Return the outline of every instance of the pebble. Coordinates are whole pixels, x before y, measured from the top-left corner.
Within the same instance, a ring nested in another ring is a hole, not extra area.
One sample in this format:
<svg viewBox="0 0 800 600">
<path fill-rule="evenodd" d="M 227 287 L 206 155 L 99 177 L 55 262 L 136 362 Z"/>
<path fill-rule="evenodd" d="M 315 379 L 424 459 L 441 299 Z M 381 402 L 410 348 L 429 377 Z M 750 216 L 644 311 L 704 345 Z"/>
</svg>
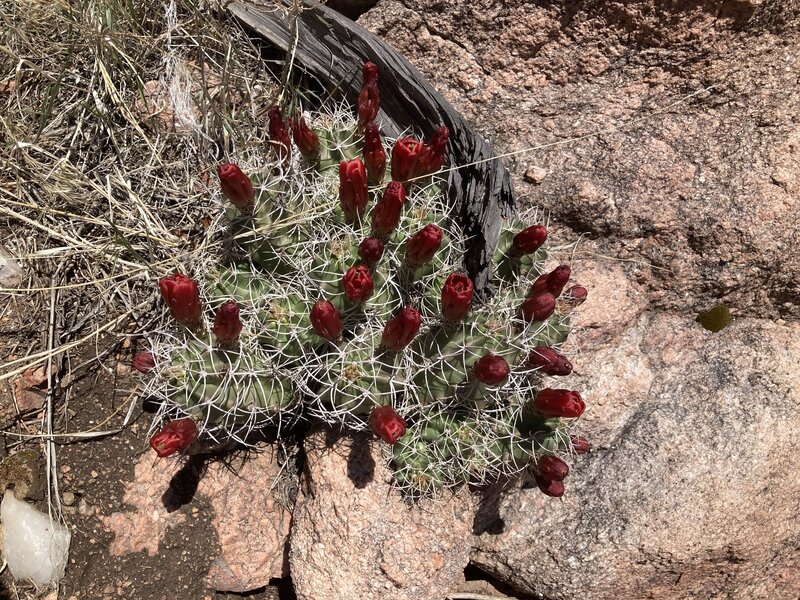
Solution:
<svg viewBox="0 0 800 600">
<path fill-rule="evenodd" d="M 0 287 L 11 288 L 17 288 L 21 286 L 23 282 L 23 274 L 22 270 L 17 262 L 10 253 L 0 246 Z"/>
<path fill-rule="evenodd" d="M 75 502 L 75 498 L 76 500 L 75 494 L 71 492 L 64 492 L 62 496 L 62 502 L 67 506 L 72 506 Z"/>
<path fill-rule="evenodd" d="M 531 183 L 538 185 L 541 184 L 548 174 L 547 170 L 543 168 L 534 166 L 527 169 L 523 177 L 526 182 Z"/>
</svg>

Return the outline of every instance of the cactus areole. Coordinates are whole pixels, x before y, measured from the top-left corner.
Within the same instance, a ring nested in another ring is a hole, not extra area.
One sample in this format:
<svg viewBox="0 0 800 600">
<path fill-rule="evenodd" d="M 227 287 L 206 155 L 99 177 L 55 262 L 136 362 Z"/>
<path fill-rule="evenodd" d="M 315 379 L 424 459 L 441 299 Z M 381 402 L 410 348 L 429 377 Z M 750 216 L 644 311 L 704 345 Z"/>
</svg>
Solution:
<svg viewBox="0 0 800 600">
<path fill-rule="evenodd" d="M 207 233 L 213 244 L 202 244 L 205 254 L 181 267 L 192 276 L 175 273 L 158 282 L 167 312 L 166 327 L 149 337 L 152 347 L 134 359 L 134 367 L 143 373 L 144 393 L 161 401 L 151 445 L 159 457 L 184 452 L 190 445 L 233 440 L 247 444 L 254 429 L 272 428 L 279 437 L 299 421 L 314 420 L 354 431 L 373 431 L 393 471 L 396 485 L 410 494 L 429 494 L 466 484 L 485 484 L 503 477 L 523 476 L 550 497 L 563 495 L 570 462 L 590 446 L 575 430 L 575 421 L 586 408 L 580 393 L 554 385 L 552 378 L 568 376 L 573 368 L 562 347 L 570 331 L 571 312 L 587 298 L 586 289 L 575 283 L 564 294 L 572 276 L 569 265 L 554 266 L 548 255 L 548 232 L 533 209 L 506 223 L 493 254 L 493 296 L 477 297 L 472 279 L 464 271 L 464 255 L 471 242 L 461 225 L 460 212 L 447 201 L 446 179 L 436 174 L 449 161 L 450 130 L 432 122 L 427 140 L 413 131 L 394 141 L 381 130 L 378 68 L 370 62 L 363 66 L 363 90 L 351 114 L 302 112 L 302 94 L 286 94 L 288 106 L 270 108 L 265 124 L 270 139 L 257 158 L 242 151 L 241 161 L 219 164 L 219 191 L 213 199 L 228 218 Z M 281 114 L 294 115 L 288 127 Z"/>
</svg>

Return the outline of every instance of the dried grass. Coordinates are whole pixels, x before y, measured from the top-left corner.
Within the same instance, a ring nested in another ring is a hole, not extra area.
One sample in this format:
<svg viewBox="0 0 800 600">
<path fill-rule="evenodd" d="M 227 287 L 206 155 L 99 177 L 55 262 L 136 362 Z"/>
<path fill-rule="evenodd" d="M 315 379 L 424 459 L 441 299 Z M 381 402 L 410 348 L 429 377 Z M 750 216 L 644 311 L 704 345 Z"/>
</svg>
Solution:
<svg viewBox="0 0 800 600">
<path fill-rule="evenodd" d="M 226 18 L 222 7 L 182 0 L 173 0 L 167 5 L 149 0 L 78 0 L 74 1 L 0 0 L 0 244 L 21 260 L 28 278 L 22 288 L 0 288 L 0 304 L 6 304 L 21 317 L 7 340 L 0 339 L 0 385 L 37 365 L 48 365 L 48 392 L 45 410 L 29 415 L 18 415 L 5 432 L 11 445 L 37 439 L 46 447 L 52 517 L 59 518 L 55 441 L 70 435 L 86 438 L 98 433 L 70 431 L 66 408 L 70 391 L 60 392 L 75 370 L 112 352 L 117 343 L 147 331 L 160 313 L 155 281 L 166 273 L 191 265 L 199 249 L 209 244 L 205 229 L 211 209 L 209 186 L 217 163 L 233 149 L 262 147 L 263 114 L 277 97 L 275 78 L 245 34 Z M 113 431 L 125 423 L 127 408 L 110 416 L 103 429 Z M 97 351 L 87 358 L 83 349 L 94 344 Z"/>
</svg>

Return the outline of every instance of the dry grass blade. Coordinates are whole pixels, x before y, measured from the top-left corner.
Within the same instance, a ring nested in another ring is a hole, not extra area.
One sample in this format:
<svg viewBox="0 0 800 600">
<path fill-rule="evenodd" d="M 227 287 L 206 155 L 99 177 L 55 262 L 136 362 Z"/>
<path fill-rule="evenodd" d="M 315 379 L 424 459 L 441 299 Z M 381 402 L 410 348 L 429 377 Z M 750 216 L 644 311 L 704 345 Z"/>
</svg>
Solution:
<svg viewBox="0 0 800 600">
<path fill-rule="evenodd" d="M 44 409 L 36 414 L 20 415 L 3 434 L 18 443 L 43 443 L 47 463 L 48 499 L 53 520 L 60 518 L 56 452 L 59 444 L 113 435 L 131 421 L 132 396 L 89 431 L 65 431 L 68 384 L 83 370 L 123 340 L 144 333 L 159 318 L 156 278 L 175 270 L 190 271 L 220 250 L 219 225 L 207 216 L 220 213 L 213 180 L 216 165 L 231 148 L 252 148 L 254 156 L 262 146 L 260 116 L 276 100 L 275 87 L 254 83 L 275 80 L 246 36 L 227 21 L 217 5 L 175 0 L 169 3 L 122 0 L 85 0 L 43 3 L 32 0 L 0 0 L 0 244 L 22 262 L 27 276 L 23 286 L 0 288 L 0 299 L 25 306 L 11 339 L 0 336 L 0 382 L 11 381 L 38 365 L 45 365 L 47 390 Z"/>
</svg>

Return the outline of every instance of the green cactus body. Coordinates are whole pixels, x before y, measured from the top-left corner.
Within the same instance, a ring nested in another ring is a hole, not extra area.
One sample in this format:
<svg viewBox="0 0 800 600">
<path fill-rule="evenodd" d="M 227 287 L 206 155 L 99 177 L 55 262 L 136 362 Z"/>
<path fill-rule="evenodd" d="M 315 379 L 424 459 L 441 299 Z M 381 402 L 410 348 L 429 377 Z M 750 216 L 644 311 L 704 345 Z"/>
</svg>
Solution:
<svg viewBox="0 0 800 600">
<path fill-rule="evenodd" d="M 463 252 L 468 243 L 442 193 L 445 182 L 434 176 L 410 186 L 396 229 L 381 237 L 384 252 L 378 264 L 362 265 L 358 245 L 371 234 L 372 212 L 383 190 L 370 190 L 365 216 L 347 225 L 339 197 L 339 162 L 359 157 L 363 143 L 354 119 L 340 108 L 328 115 L 311 116 L 311 123 L 320 140 L 320 158 L 271 165 L 254 178 L 255 206 L 226 210 L 230 228 L 222 235 L 235 260 L 203 261 L 202 296 L 212 311 L 234 299 L 241 311 L 242 333 L 235 347 L 218 348 L 211 333 L 191 335 L 179 330 L 165 332 L 153 341 L 159 364 L 149 390 L 165 398 L 163 415 L 189 414 L 218 439 L 227 434 L 238 440 L 255 427 L 274 426 L 306 416 L 358 430 L 368 427 L 367 416 L 376 407 L 392 406 L 409 421 L 406 433 L 392 446 L 391 459 L 398 486 L 418 494 L 469 483 L 479 483 L 531 469 L 542 454 L 568 455 L 571 451 L 567 424 L 560 419 L 545 419 L 529 409 L 538 389 L 551 386 L 528 361 L 528 353 L 535 347 L 559 347 L 569 335 L 571 318 L 557 311 L 542 322 L 523 323 L 518 312 L 535 279 L 545 273 L 546 245 L 529 255 L 516 256 L 510 251 L 515 233 L 539 220 L 538 212 L 527 212 L 502 230 L 495 255 L 494 297 L 474 302 L 468 315 L 458 325 L 441 322 L 442 287 L 450 274 L 463 271 Z M 413 342 L 395 352 L 383 348 L 384 327 L 407 305 L 419 310 Z M 442 241 L 428 263 L 412 268 L 405 259 L 408 239 L 430 223 L 442 229 Z M 506 379 L 494 386 L 479 382 L 474 373 L 476 362 L 489 353 L 503 358 L 511 369 Z M 343 277 L 351 267 L 369 268 L 373 293 L 364 300 L 348 300 Z M 312 311 L 319 301 L 325 304 L 324 323 L 312 323 Z"/>
<path fill-rule="evenodd" d="M 237 352 L 212 348 L 195 341 L 182 350 L 173 354 L 173 362 L 168 368 L 170 396 L 183 411 L 207 423 L 220 424 L 233 428 L 244 423 L 265 424 L 274 416 L 291 408 L 299 400 L 294 385 L 288 377 L 278 375 L 264 365 L 253 365 L 251 356 L 245 356 Z"/>
<path fill-rule="evenodd" d="M 319 390 L 317 399 L 322 413 L 330 406 L 334 411 L 345 411 L 349 414 L 362 415 L 367 414 L 376 406 L 390 404 L 403 393 L 406 387 L 406 378 L 402 368 L 397 365 L 398 359 L 382 351 L 379 340 L 372 336 L 353 338 L 323 357 L 323 365 L 316 375 Z"/>
</svg>

